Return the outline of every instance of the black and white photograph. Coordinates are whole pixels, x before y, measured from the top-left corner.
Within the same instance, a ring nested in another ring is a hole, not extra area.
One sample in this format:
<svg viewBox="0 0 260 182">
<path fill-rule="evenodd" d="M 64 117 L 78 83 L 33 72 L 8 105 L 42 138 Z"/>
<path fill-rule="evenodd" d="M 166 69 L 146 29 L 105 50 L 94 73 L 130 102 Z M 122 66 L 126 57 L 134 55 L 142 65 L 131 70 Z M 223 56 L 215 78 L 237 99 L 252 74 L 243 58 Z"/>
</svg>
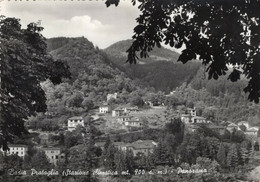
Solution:
<svg viewBox="0 0 260 182">
<path fill-rule="evenodd" d="M 194 182 L 260 182 L 260 18 L 260 0 L 14 0 L 0 0 L 0 182 Z"/>
</svg>

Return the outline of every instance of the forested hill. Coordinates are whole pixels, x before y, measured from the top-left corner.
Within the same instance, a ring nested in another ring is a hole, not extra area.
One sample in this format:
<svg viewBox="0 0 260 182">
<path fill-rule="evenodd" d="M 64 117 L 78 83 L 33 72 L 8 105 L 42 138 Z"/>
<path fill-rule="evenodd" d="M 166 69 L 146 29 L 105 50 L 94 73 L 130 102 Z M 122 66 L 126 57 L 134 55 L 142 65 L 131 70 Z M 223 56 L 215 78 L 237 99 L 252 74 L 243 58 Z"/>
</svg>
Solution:
<svg viewBox="0 0 260 182">
<path fill-rule="evenodd" d="M 95 46 L 85 38 L 81 37 L 82 38 L 55 38 L 47 40 L 48 50 L 55 59 L 60 59 L 64 61 L 69 65 L 72 76 L 72 79 L 66 80 L 61 84 L 57 85 L 53 85 L 51 82 L 47 81 L 42 84 L 46 94 L 47 100 L 48 112 L 57 116 L 57 119 L 61 120 L 72 115 L 82 115 L 86 114 L 88 110 L 104 102 L 108 93 L 113 93 L 117 92 L 119 95 L 119 99 L 123 102 L 130 102 L 128 99 L 137 92 L 147 92 L 146 87 L 134 81 L 113 65 L 113 63 L 108 60 L 105 54 L 97 48 L 93 47 Z"/>
<path fill-rule="evenodd" d="M 123 71 L 127 74 L 133 79 L 138 79 L 147 84 L 153 87 L 158 91 L 163 91 L 167 93 L 179 86 L 184 82 L 189 83 L 196 74 L 198 70 L 201 65 L 198 61 L 193 61 L 189 63 L 184 64 L 177 62 L 179 55 L 178 53 L 165 48 L 156 48 L 150 53 L 148 58 L 144 59 L 141 59 L 139 63 L 135 65 L 131 65 L 125 62 L 127 54 L 126 51 L 130 46 L 132 41 L 130 40 L 126 40 L 124 41 L 120 41 L 110 46 L 104 50 L 108 56 L 110 60 L 114 63 Z"/>
<path fill-rule="evenodd" d="M 260 126 L 260 104 L 256 104 L 248 100 L 248 95 L 243 90 L 246 86 L 248 82 L 244 77 L 236 82 L 232 82 L 227 79 L 231 71 L 224 76 L 220 76 L 218 80 L 211 79 L 209 80 L 204 68 L 201 68 L 194 77 L 189 84 L 184 83 L 179 87 L 175 90 L 175 97 L 190 107 L 196 107 L 197 113 L 211 120 L 222 121 L 233 121 L 231 122 L 247 121 L 253 126 Z"/>
<path fill-rule="evenodd" d="M 140 62 L 143 63 L 149 63 L 157 61 L 172 61 L 176 62 L 179 56 L 179 53 L 175 52 L 163 47 L 159 48 L 155 47 L 149 54 L 149 58 L 144 59 L 140 59 Z M 131 40 L 123 40 L 110 45 L 107 49 L 106 47 L 105 52 L 109 53 L 109 55 L 112 55 L 117 58 L 124 58 L 125 59 L 127 55 L 126 51 L 130 46 L 133 41 Z M 124 63 L 124 62 L 122 59 L 121 61 Z"/>
</svg>

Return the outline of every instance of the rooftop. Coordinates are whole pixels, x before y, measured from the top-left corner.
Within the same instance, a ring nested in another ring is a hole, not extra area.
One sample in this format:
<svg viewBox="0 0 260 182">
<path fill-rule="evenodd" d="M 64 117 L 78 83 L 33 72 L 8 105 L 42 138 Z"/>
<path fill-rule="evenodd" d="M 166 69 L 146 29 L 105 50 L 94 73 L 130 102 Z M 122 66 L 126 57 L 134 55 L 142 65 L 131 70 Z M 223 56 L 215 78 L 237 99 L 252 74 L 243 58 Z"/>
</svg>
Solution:
<svg viewBox="0 0 260 182">
<path fill-rule="evenodd" d="M 28 146 L 23 144 L 8 144 L 8 147 L 23 147 L 28 148 Z"/>
<path fill-rule="evenodd" d="M 61 148 L 59 147 L 49 147 L 45 148 L 41 148 L 46 151 L 47 150 L 59 150 L 60 152 Z"/>
<path fill-rule="evenodd" d="M 69 120 L 83 120 L 83 117 L 81 116 L 75 116 L 73 117 L 67 119 Z"/>
<path fill-rule="evenodd" d="M 248 129 L 247 128 L 246 132 L 258 132 L 258 129 L 257 129 L 253 127 Z"/>
</svg>

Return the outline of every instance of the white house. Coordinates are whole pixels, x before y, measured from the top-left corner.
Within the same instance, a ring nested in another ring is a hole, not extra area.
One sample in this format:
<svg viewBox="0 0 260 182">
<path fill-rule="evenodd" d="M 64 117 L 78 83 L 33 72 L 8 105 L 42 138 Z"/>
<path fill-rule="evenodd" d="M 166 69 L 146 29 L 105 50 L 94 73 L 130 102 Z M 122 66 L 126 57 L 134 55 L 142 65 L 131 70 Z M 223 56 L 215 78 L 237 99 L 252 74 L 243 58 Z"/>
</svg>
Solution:
<svg viewBox="0 0 260 182">
<path fill-rule="evenodd" d="M 195 108 L 187 108 L 186 110 L 186 114 L 189 114 L 194 117 L 195 115 L 196 117 L 196 112 Z"/>
<path fill-rule="evenodd" d="M 248 128 L 245 132 L 245 134 L 254 138 L 257 138 L 259 128 L 257 127 L 250 127 L 252 128 Z"/>
<path fill-rule="evenodd" d="M 81 117 L 72 117 L 68 119 L 68 131 L 72 131 L 75 130 L 78 125 L 80 125 L 84 127 L 84 121 L 83 117 L 79 116 Z"/>
<path fill-rule="evenodd" d="M 107 103 L 110 99 L 114 98 L 112 99 L 117 99 L 117 93 L 113 93 L 115 94 L 108 94 L 107 97 Z"/>
<path fill-rule="evenodd" d="M 239 126 L 235 124 L 230 122 L 229 126 L 228 124 L 226 128 L 229 132 L 233 132 L 233 130 L 237 130 L 240 131 L 242 130 L 238 127 Z"/>
<path fill-rule="evenodd" d="M 7 155 L 13 155 L 17 154 L 20 158 L 21 156 L 23 159 L 26 154 L 28 150 L 28 146 L 27 145 L 15 144 L 8 144 L 9 150 L 5 151 L 3 151 L 2 147 L 0 151 L 6 154 Z"/>
<path fill-rule="evenodd" d="M 128 120 L 124 122 L 124 125 L 128 127 L 141 127 L 142 126 L 142 122 L 138 120 Z"/>
<path fill-rule="evenodd" d="M 107 104 L 104 104 L 100 106 L 99 109 L 99 113 L 108 113 L 110 108 L 109 107 Z"/>
<path fill-rule="evenodd" d="M 187 123 L 191 123 L 192 119 L 192 116 L 189 114 L 182 114 L 181 117 L 181 121 L 187 124 Z"/>
<path fill-rule="evenodd" d="M 131 120 L 132 116 L 124 115 L 126 116 L 119 116 L 117 119 L 118 123 L 123 123 L 123 122 Z"/>
<path fill-rule="evenodd" d="M 58 147 L 51 147 L 49 148 L 45 148 L 41 149 L 45 152 L 45 154 L 47 157 L 50 163 L 55 164 L 53 165 L 57 165 L 57 161 L 63 159 L 65 157 L 64 154 L 61 153 L 61 149 Z"/>
<path fill-rule="evenodd" d="M 247 130 L 249 127 L 249 123 L 246 121 L 240 121 L 239 123 L 238 121 L 238 126 L 244 125 L 246 128 Z"/>
<path fill-rule="evenodd" d="M 123 109 L 116 108 L 118 109 L 114 109 L 112 112 L 112 116 L 114 117 L 118 117 L 122 116 L 125 112 L 125 110 Z"/>
<path fill-rule="evenodd" d="M 192 123 L 207 123 L 205 118 L 203 117 L 197 116 L 195 116 L 191 118 Z"/>
</svg>

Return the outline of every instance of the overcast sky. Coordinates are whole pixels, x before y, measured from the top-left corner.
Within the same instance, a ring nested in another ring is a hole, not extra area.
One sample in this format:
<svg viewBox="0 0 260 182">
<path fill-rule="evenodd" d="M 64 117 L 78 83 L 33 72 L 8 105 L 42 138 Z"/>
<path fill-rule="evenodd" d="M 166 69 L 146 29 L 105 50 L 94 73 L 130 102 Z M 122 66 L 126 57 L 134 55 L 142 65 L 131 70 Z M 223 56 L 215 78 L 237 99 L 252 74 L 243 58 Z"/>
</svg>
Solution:
<svg viewBox="0 0 260 182">
<path fill-rule="evenodd" d="M 47 38 L 62 36 L 69 37 L 75 37 L 84 36 L 101 48 L 105 48 L 110 45 L 120 40 L 130 39 L 133 34 L 133 29 L 136 24 L 135 19 L 138 17 L 139 11 L 136 6 L 132 6 L 129 0 L 125 1 L 121 0 L 119 7 L 112 6 L 107 8 L 104 1 L 87 0 L 85 1 L 56 1 L 52 0 L 38 1 L 10 1 L 4 0 L 1 4 L 1 14 L 2 14 L 8 17 L 15 17 L 21 19 L 21 23 L 25 28 L 28 23 L 41 20 L 41 24 L 44 28 L 43 35 Z"/>
</svg>

